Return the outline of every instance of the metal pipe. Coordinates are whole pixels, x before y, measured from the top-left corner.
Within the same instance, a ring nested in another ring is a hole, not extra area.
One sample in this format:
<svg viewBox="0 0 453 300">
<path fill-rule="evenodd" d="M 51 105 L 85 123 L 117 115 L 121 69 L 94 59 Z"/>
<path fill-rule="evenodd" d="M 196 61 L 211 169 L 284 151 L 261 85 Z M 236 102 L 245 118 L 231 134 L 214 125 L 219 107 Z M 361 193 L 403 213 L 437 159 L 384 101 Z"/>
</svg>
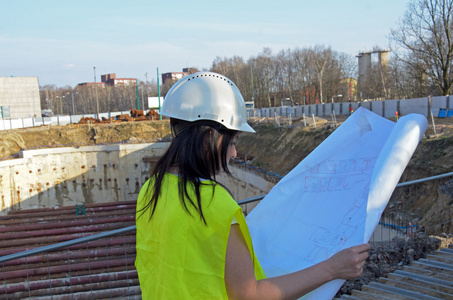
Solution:
<svg viewBox="0 0 453 300">
<path fill-rule="evenodd" d="M 136 226 L 135 225 L 124 228 L 106 232 L 86 237 L 84 237 L 51 245 L 46 246 L 33 249 L 22 252 L 0 257 L 0 263 L 2 263 L 11 260 L 33 255 L 38 254 L 43 252 L 47 252 L 71 246 L 82 243 L 93 241 L 98 239 L 110 237 L 119 234 L 127 233 L 136 230 Z"/>
<path fill-rule="evenodd" d="M 411 185 L 425 182 L 448 177 L 453 176 L 453 172 L 449 172 L 451 173 L 447 173 L 430 177 L 420 179 L 397 184 L 397 188 Z"/>
</svg>

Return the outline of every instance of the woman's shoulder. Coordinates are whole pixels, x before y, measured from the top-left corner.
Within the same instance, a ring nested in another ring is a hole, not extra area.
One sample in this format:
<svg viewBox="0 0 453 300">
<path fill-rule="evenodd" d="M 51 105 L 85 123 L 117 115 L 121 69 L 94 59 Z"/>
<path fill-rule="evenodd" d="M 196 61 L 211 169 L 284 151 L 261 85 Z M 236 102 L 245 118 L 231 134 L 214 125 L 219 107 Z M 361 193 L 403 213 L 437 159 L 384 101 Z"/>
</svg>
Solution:
<svg viewBox="0 0 453 300">
<path fill-rule="evenodd" d="M 220 184 L 210 181 L 209 180 L 209 184 L 202 185 L 201 192 L 205 198 L 211 198 L 210 205 L 220 206 L 225 207 L 229 207 L 232 209 L 238 208 L 238 205 L 228 190 Z"/>
</svg>

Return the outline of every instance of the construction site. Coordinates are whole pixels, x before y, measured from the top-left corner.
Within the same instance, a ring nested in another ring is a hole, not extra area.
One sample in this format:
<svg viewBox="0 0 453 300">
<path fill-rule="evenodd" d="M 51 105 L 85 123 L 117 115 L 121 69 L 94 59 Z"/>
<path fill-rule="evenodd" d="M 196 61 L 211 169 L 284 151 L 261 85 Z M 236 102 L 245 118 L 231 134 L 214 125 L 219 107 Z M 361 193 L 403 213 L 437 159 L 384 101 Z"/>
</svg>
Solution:
<svg viewBox="0 0 453 300">
<path fill-rule="evenodd" d="M 3 237 L 0 243 L 0 257 L 7 257 L 27 250 L 32 252 L 14 259 L 2 260 L 4 284 L 0 288 L 0 299 L 140 299 L 139 283 L 134 266 L 135 254 L 135 204 L 139 189 L 147 179 L 154 164 L 163 153 L 171 140 L 169 121 L 131 111 L 130 116 L 107 120 L 85 119 L 77 124 L 58 126 L 51 125 L 0 131 L 0 177 L 1 199 L 0 228 Z M 443 179 L 412 186 L 408 189 L 400 189 L 400 197 L 390 201 L 388 208 L 394 219 L 416 223 L 418 230 L 372 240 L 372 249 L 363 276 L 354 280 L 348 280 L 336 296 L 345 299 L 382 299 L 383 295 L 394 300 L 392 293 L 403 293 L 403 299 L 417 299 L 416 294 L 425 294 L 436 299 L 448 299 L 453 293 L 451 256 L 453 249 L 448 248 L 453 240 L 452 217 L 453 175 Z M 333 124 L 331 117 L 317 117 L 307 123 L 301 118 L 292 119 L 290 126 L 282 122 L 277 125 L 274 118 L 256 117 L 249 120 L 257 134 L 242 133 L 236 145 L 239 156 L 230 164 L 234 176 L 220 179 L 229 187 L 237 200 L 260 198 L 333 132 L 348 117 L 339 115 Z M 453 122 L 451 118 L 435 118 L 435 127 L 430 125 L 399 182 L 408 182 L 451 172 L 453 168 Z M 247 201 L 242 206 L 246 216 L 256 205 L 257 201 Z M 402 200 L 409 198 L 414 211 L 408 212 Z M 32 249 L 49 246 L 49 250 L 33 253 Z M 92 240 L 86 240 L 98 234 L 104 235 Z M 417 276 L 407 275 L 413 269 Z M 427 286 L 423 291 L 416 286 Z"/>
</svg>

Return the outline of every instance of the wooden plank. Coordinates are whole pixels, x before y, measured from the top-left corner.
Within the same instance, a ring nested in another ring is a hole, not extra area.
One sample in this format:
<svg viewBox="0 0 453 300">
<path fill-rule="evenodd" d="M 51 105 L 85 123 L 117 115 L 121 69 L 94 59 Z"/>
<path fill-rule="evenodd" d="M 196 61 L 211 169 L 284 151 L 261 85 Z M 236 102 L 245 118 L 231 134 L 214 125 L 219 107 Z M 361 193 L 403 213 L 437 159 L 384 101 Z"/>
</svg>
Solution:
<svg viewBox="0 0 453 300">
<path fill-rule="evenodd" d="M 393 274 L 389 274 L 389 278 L 381 278 L 379 279 L 379 283 L 408 290 L 415 292 L 418 292 L 427 295 L 443 299 L 446 299 L 452 295 L 452 294 L 448 292 L 444 292 L 429 288 L 428 286 L 423 285 L 411 284 L 405 281 L 401 281 L 394 277 L 400 277 Z"/>
<path fill-rule="evenodd" d="M 413 300 L 413 298 L 402 295 L 397 294 L 387 291 L 383 289 L 379 289 L 375 287 L 368 285 L 366 286 L 362 286 L 362 291 L 372 294 L 373 294 L 377 296 L 378 297 L 374 299 L 383 299 L 402 300 Z"/>
<path fill-rule="evenodd" d="M 395 287 L 390 286 L 386 285 L 376 282 L 370 282 L 370 283 L 367 287 L 376 289 L 380 293 L 384 295 L 392 295 L 393 299 L 412 299 L 429 300 L 433 300 L 442 299 L 440 298 L 434 297 L 420 293 Z"/>
<path fill-rule="evenodd" d="M 404 271 L 409 272 L 416 274 L 444 280 L 449 281 L 453 281 L 453 275 L 450 275 L 439 272 L 439 270 L 435 268 L 431 269 L 422 268 L 418 268 L 411 266 L 405 266 L 403 269 Z"/>
<path fill-rule="evenodd" d="M 356 297 L 360 299 L 369 300 L 391 300 L 394 298 L 390 298 L 384 297 L 378 293 L 374 293 L 373 290 L 371 293 L 364 291 L 353 290 L 352 293 L 351 291 L 352 296 Z"/>
<path fill-rule="evenodd" d="M 408 272 L 399 270 L 396 270 L 394 274 L 402 276 L 410 277 L 416 280 L 418 280 L 422 282 L 431 283 L 438 285 L 442 285 L 453 288 L 453 281 L 443 280 L 431 277 Z"/>
</svg>

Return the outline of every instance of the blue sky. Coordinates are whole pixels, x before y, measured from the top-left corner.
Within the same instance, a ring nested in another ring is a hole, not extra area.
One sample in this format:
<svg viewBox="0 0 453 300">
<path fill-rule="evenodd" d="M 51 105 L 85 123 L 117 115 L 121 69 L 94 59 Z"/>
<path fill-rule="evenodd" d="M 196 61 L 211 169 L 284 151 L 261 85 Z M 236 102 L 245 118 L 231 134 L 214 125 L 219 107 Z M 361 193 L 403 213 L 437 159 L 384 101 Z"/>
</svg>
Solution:
<svg viewBox="0 0 453 300">
<path fill-rule="evenodd" d="M 396 28 L 407 7 L 408 0 L 342 0 L 304 0 L 256 1 L 248 0 L 212 1 L 198 0 L 173 1 L 137 0 L 122 1 L 86 0 L 0 0 L 0 76 L 38 76 L 40 85 L 53 84 L 59 87 L 74 86 L 81 82 L 94 81 L 94 65 L 98 82 L 101 74 L 116 73 L 117 77 L 145 79 L 146 72 L 149 80 L 157 78 L 157 67 L 160 73 L 179 71 L 188 66 L 208 70 L 216 56 L 225 57 L 242 56 L 245 60 L 262 52 L 264 47 L 270 47 L 275 55 L 282 49 L 304 48 L 321 45 L 356 56 L 361 51 L 371 51 L 374 46 L 389 48 L 388 36 L 391 28 Z"/>
</svg>

